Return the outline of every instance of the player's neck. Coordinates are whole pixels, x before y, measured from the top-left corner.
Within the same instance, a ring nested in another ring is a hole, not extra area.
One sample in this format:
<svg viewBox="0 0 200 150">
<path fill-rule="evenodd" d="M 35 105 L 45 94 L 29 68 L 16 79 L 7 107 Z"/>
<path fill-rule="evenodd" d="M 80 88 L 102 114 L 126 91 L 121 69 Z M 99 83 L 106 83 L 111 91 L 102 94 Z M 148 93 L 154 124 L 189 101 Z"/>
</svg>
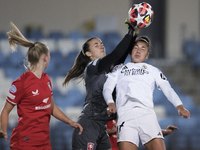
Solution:
<svg viewBox="0 0 200 150">
<path fill-rule="evenodd" d="M 42 65 L 37 64 L 35 68 L 32 70 L 30 70 L 36 77 L 40 79 L 42 75 L 43 71 L 44 70 Z"/>
<path fill-rule="evenodd" d="M 38 70 L 35 71 L 31 71 L 36 77 L 40 79 L 42 77 L 42 73 L 44 73 Z"/>
</svg>

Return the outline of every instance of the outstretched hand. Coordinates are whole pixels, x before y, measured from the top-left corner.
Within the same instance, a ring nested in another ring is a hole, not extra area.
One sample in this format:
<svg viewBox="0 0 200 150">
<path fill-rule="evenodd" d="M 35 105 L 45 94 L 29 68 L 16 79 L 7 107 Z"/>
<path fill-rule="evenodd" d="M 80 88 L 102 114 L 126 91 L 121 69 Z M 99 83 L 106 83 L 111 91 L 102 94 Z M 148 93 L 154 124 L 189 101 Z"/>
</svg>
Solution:
<svg viewBox="0 0 200 150">
<path fill-rule="evenodd" d="M 7 133 L 6 133 L 1 130 L 0 133 L 0 138 L 4 138 L 5 140 L 6 142 L 8 138 Z"/>
<path fill-rule="evenodd" d="M 129 30 L 131 27 L 133 31 L 133 36 L 138 35 L 140 33 L 140 29 L 138 28 L 133 27 L 130 23 L 128 19 L 129 18 L 126 18 L 125 23 L 125 24 Z"/>
<path fill-rule="evenodd" d="M 179 115 L 183 117 L 184 118 L 190 118 L 190 112 L 186 109 L 182 106 L 184 105 L 180 105 L 178 106 L 177 107 L 177 108 Z"/>
<path fill-rule="evenodd" d="M 166 130 L 162 130 L 162 131 L 163 136 L 166 136 L 170 134 L 175 130 L 179 128 L 178 127 L 171 125 L 169 125 Z"/>
<path fill-rule="evenodd" d="M 72 121 L 70 124 L 71 127 L 75 128 L 79 128 L 80 129 L 79 134 L 79 135 L 82 134 L 83 130 L 83 128 L 79 123 Z"/>
</svg>

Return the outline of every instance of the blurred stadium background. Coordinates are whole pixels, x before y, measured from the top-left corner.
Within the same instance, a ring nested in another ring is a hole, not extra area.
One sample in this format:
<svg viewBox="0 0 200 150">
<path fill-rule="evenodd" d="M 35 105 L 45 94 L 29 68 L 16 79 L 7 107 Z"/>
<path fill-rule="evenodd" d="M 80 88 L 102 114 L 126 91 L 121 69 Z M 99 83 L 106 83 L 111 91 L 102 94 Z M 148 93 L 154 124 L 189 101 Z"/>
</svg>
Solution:
<svg viewBox="0 0 200 150">
<path fill-rule="evenodd" d="M 22 47 L 18 47 L 18 52 L 12 53 L 5 33 L 10 30 L 9 23 L 11 21 L 16 24 L 26 37 L 34 41 L 44 41 L 49 46 L 51 53 L 51 60 L 48 68 L 45 72 L 49 74 L 52 82 L 55 102 L 61 110 L 62 110 L 72 119 L 76 121 L 82 109 L 84 101 L 85 93 L 84 83 L 72 82 L 66 88 L 62 86 L 62 82 L 66 74 L 73 64 L 76 56 L 81 49 L 82 44 L 89 38 L 95 36 L 101 38 L 109 54 L 127 31 L 124 21 L 127 16 L 127 12 L 134 2 L 143 2 L 136 0 L 106 0 L 96 1 L 90 0 L 78 1 L 62 0 L 57 1 L 51 0 L 39 0 L 41 1 L 27 0 L 14 1 L 12 0 L 0 0 L 0 76 L 0 110 L 3 107 L 8 91 L 13 80 L 19 77 L 25 70 L 23 65 L 26 54 L 26 50 Z M 145 0 L 153 7 L 155 14 L 153 23 L 148 28 L 141 31 L 141 35 L 145 34 L 151 38 L 153 46 L 151 56 L 147 62 L 159 68 L 168 78 L 172 86 L 182 100 L 185 107 L 191 112 L 191 119 L 184 119 L 179 116 L 175 108 L 166 98 L 161 91 L 155 88 L 154 97 L 155 108 L 161 127 L 165 128 L 169 125 L 176 125 L 180 129 L 165 138 L 166 147 L 170 150 L 200 150 L 200 120 L 199 116 L 200 112 L 200 81 L 199 77 L 200 73 L 200 43 L 199 39 L 200 35 L 200 0 L 194 0 L 190 1 L 186 0 Z M 52 117 L 50 124 L 50 139 L 53 150 L 70 150 L 73 129 L 68 125 L 66 125 Z M 18 117 L 17 117 L 16 108 L 10 113 L 8 132 L 9 138 L 13 130 L 16 125 Z M 9 143 L 0 138 L 0 150 L 9 150 Z M 142 145 L 139 150 L 145 149 Z M 126 61 L 131 61 L 128 57 Z"/>
</svg>

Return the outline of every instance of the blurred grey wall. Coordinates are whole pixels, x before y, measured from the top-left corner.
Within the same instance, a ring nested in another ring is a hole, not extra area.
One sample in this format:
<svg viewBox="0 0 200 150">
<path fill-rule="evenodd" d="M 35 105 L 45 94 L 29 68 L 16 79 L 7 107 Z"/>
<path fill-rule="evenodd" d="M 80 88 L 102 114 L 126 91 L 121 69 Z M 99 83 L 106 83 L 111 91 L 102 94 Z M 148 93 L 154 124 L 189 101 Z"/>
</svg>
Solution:
<svg viewBox="0 0 200 150">
<path fill-rule="evenodd" d="M 85 31 L 85 25 L 89 22 L 93 21 L 100 16 L 115 16 L 117 24 L 113 28 L 117 29 L 123 36 L 127 30 L 124 24 L 124 21 L 127 16 L 127 12 L 132 5 L 134 1 L 132 0 L 65 0 L 0 0 L 0 30 L 5 32 L 9 30 L 9 22 L 12 21 L 22 30 L 29 24 L 36 25 L 42 25 L 44 33 L 47 33 L 52 30 L 60 30 L 66 33 L 71 30 L 76 30 Z M 187 38 L 194 38 L 199 39 L 199 13 L 199 0 L 166 0 L 164 8 L 160 6 L 160 9 L 165 9 L 165 15 L 163 15 L 165 21 L 164 36 L 165 54 L 166 58 L 179 59 L 183 58 L 182 51 L 182 39 Z M 158 2 L 161 0 L 146 0 L 146 2 Z M 107 24 L 105 22 L 105 29 Z"/>
<path fill-rule="evenodd" d="M 166 22 L 165 33 L 164 33 L 166 37 L 165 43 L 167 51 L 167 56 L 165 57 L 172 58 L 181 58 L 183 57 L 181 44 L 183 39 L 193 38 L 195 40 L 199 40 L 200 36 L 199 31 L 200 33 L 200 1 L 198 0 L 166 0 Z"/>
<path fill-rule="evenodd" d="M 0 0 L 0 30 L 9 31 L 9 22 L 11 21 L 15 23 L 20 29 L 24 29 L 27 24 L 31 24 L 42 25 L 45 33 L 46 33 L 52 30 L 62 30 L 63 32 L 67 32 L 70 30 L 82 30 L 84 24 L 88 21 L 95 20 L 99 16 L 117 16 L 119 21 L 117 27 L 121 34 L 125 34 L 127 30 L 126 26 L 124 24 L 125 19 L 127 16 L 127 12 L 131 5 L 131 0 L 99 0 L 101 1 L 93 0 Z"/>
</svg>

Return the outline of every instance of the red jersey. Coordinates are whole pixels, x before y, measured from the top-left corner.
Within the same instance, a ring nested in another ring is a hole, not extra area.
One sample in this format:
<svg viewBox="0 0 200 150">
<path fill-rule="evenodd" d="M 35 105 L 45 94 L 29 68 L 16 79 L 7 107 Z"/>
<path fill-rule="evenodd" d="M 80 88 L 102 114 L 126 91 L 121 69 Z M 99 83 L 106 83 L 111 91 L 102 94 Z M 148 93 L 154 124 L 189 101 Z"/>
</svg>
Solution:
<svg viewBox="0 0 200 150">
<path fill-rule="evenodd" d="M 111 141 L 112 150 L 119 150 L 117 146 L 117 133 L 116 132 L 114 133 L 109 135 L 110 143 Z M 115 123 L 116 125 L 116 120 L 111 120 L 107 122 L 107 128 L 111 129 L 112 128 Z"/>
<path fill-rule="evenodd" d="M 51 114 L 51 103 L 52 89 L 51 82 L 49 76 L 45 73 L 43 73 L 41 78 L 40 79 L 35 76 L 32 72 L 28 71 L 23 74 L 16 80 L 13 82 L 8 94 L 7 99 L 8 102 L 13 105 L 17 105 L 17 111 L 19 118 L 17 127 L 15 127 L 12 133 L 10 141 L 10 145 L 12 146 L 17 145 L 22 146 L 41 145 L 46 144 L 50 142 L 49 133 L 49 125 Z"/>
</svg>

